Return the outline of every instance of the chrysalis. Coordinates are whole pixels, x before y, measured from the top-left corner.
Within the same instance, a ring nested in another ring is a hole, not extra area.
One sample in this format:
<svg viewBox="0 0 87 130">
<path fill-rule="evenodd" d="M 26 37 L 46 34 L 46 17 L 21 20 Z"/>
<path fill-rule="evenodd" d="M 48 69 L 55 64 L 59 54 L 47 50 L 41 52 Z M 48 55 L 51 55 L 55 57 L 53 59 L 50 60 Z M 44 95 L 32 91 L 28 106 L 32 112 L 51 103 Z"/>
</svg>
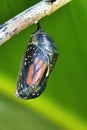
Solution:
<svg viewBox="0 0 87 130">
<path fill-rule="evenodd" d="M 33 33 L 31 37 L 28 45 L 24 54 L 24 55 L 20 71 L 17 83 L 16 96 L 23 99 L 32 99 L 37 97 L 43 92 L 46 87 L 47 81 L 50 74 L 50 73 L 54 67 L 55 64 L 58 56 L 57 50 L 55 45 L 53 41 L 48 34 L 44 32 L 38 22 L 37 27 L 37 31 Z"/>
</svg>

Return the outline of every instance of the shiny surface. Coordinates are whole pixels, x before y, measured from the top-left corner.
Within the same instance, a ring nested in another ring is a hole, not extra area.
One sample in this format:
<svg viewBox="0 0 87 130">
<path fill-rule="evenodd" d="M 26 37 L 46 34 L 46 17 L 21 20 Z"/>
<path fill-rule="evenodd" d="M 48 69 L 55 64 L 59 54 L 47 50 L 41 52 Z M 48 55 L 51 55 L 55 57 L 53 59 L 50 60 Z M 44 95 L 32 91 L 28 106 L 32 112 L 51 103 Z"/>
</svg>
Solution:
<svg viewBox="0 0 87 130">
<path fill-rule="evenodd" d="M 36 130 L 40 129 L 39 124 L 43 124 L 42 130 L 46 129 L 46 130 L 50 129 L 51 124 L 46 125 L 47 120 L 55 124 L 51 129 L 56 130 L 60 127 L 55 128 L 56 125 L 64 128 L 67 130 L 87 130 L 87 0 L 81 0 L 83 1 L 76 0 L 72 0 L 72 2 L 64 7 L 57 11 L 52 15 L 43 19 L 40 21 L 41 25 L 46 32 L 51 35 L 51 36 L 55 41 L 58 48 L 59 53 L 59 57 L 58 62 L 55 67 L 49 79 L 48 86 L 45 93 L 44 93 L 38 98 L 34 100 L 24 101 L 19 99 L 15 97 L 14 93 L 16 85 L 16 81 L 19 68 L 20 64 L 20 60 L 26 46 L 28 40 L 31 33 L 35 31 L 36 25 L 29 28 L 13 38 L 4 45 L 0 47 L 0 104 L 0 118 L 0 122 L 1 130 L 18 130 L 22 127 L 28 129 L 30 125 L 32 130 Z M 0 11 L 0 23 L 4 22 L 15 15 L 31 5 L 37 2 L 37 0 L 28 1 L 24 0 L 14 1 L 10 0 L 6 1 L 7 0 L 2 0 L 0 6 L 1 4 Z M 21 113 L 22 108 L 17 107 L 21 104 L 27 109 L 31 108 L 34 112 L 30 115 L 29 113 L 27 119 L 32 119 L 26 122 L 25 118 L 27 117 L 23 118 L 25 114 L 27 116 L 25 108 Z M 35 111 L 39 117 L 37 121 L 31 118 Z M 7 97 L 11 98 L 11 102 L 13 107 L 13 113 L 11 105 L 7 99 Z M 4 100 L 6 101 L 1 100 L 1 92 L 4 99 L 5 95 L 8 95 Z M 41 118 L 42 116 L 45 120 L 44 124 Z M 32 124 L 32 122 L 35 122 L 35 128 Z M 8 114 L 9 108 L 11 108 L 10 112 Z M 7 115 L 9 115 L 10 113 L 9 120 Z M 12 101 L 15 100 L 16 104 Z M 64 111 L 67 113 L 64 115 Z M 8 108 L 6 104 L 8 104 Z M 3 92 L 2 94 L 1 89 Z"/>
<path fill-rule="evenodd" d="M 45 89 L 47 85 L 47 81 L 49 77 L 50 73 L 53 69 L 58 57 L 57 49 L 54 42 L 52 40 L 48 34 L 43 31 L 38 22 L 37 27 L 37 31 L 34 32 L 31 37 L 28 44 L 24 54 L 23 59 L 18 77 L 16 92 L 16 96 L 22 99 L 32 99 L 37 97 L 40 96 Z"/>
</svg>

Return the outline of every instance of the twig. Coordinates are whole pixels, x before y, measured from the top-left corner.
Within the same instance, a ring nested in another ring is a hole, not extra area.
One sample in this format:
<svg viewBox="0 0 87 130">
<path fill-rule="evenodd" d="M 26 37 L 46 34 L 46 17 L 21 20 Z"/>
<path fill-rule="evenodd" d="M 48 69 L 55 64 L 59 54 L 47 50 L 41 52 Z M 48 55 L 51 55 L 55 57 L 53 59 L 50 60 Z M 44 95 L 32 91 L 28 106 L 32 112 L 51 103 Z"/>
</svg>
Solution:
<svg viewBox="0 0 87 130">
<path fill-rule="evenodd" d="M 69 2 L 71 0 L 44 0 L 31 7 L 27 9 L 21 13 L 9 20 L 2 25 L 0 27 L 0 45 L 7 41 L 8 40 L 14 35 L 19 33 L 20 32 L 24 29 L 33 24 L 36 23 L 42 18 L 46 16 L 51 14 L 59 8 Z"/>
</svg>

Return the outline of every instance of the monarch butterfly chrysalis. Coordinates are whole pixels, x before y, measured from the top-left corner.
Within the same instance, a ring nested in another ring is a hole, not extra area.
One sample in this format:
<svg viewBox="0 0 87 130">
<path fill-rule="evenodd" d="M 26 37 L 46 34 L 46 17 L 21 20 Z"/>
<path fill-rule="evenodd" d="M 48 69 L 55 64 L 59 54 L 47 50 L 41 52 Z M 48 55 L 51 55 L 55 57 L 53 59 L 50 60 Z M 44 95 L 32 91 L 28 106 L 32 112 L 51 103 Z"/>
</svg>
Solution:
<svg viewBox="0 0 87 130">
<path fill-rule="evenodd" d="M 56 62 L 58 55 L 56 47 L 53 41 L 48 34 L 44 32 L 38 22 L 37 27 L 37 31 L 33 33 L 31 37 L 28 45 L 25 52 L 23 59 L 22 64 L 19 75 L 17 83 L 16 96 L 23 99 L 32 99 L 37 97 L 43 92 L 46 87 L 47 82 L 49 75 L 53 68 Z"/>
</svg>

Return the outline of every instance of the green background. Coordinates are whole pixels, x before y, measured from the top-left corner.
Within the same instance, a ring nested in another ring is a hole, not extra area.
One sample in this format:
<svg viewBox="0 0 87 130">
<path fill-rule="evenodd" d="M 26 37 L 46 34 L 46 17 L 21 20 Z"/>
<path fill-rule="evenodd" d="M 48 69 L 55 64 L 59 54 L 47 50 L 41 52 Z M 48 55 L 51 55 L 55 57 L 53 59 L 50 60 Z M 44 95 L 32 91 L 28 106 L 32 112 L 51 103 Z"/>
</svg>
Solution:
<svg viewBox="0 0 87 130">
<path fill-rule="evenodd" d="M 24 101 L 15 97 L 15 93 L 16 83 L 18 73 L 21 59 L 30 36 L 32 32 L 36 31 L 36 25 L 32 25 L 31 27 L 26 29 L 19 34 L 15 36 L 0 47 L 0 130 L 58 130 L 87 130 L 87 0 L 72 0 L 72 2 L 66 5 L 58 10 L 53 14 L 48 17 L 43 18 L 40 22 L 43 29 L 52 37 L 55 42 L 58 49 L 59 58 L 53 71 L 49 79 L 46 90 L 41 96 L 36 99 L 32 100 Z M 22 11 L 40 1 L 34 0 L 30 1 L 26 0 L 4 0 L 0 2 L 0 24 L 2 24 Z"/>
</svg>

